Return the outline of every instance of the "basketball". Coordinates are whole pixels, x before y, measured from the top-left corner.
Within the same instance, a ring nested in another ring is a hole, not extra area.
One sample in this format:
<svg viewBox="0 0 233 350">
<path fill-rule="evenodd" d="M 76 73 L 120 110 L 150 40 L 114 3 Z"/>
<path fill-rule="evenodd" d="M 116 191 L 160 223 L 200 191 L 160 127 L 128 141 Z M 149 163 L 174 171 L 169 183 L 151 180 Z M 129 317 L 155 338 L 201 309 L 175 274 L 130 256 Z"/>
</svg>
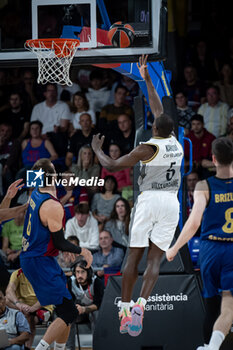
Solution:
<svg viewBox="0 0 233 350">
<path fill-rule="evenodd" d="M 113 46 L 116 47 L 124 48 L 128 47 L 133 44 L 134 36 L 134 31 L 133 27 L 129 24 L 124 24 L 120 21 L 115 23 L 110 27 L 110 28 L 108 32 L 108 38 Z"/>
</svg>

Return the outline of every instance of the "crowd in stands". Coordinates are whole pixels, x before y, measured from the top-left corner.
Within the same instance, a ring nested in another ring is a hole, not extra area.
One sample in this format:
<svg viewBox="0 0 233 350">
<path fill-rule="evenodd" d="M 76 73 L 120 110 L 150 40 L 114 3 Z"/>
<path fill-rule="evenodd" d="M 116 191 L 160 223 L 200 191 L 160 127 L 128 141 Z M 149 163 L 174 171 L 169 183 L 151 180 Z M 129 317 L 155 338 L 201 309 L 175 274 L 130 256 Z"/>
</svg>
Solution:
<svg viewBox="0 0 233 350">
<path fill-rule="evenodd" d="M 134 98 L 141 93 L 138 84 L 128 77 L 115 73 L 113 81 L 107 70 L 88 67 L 85 71 L 86 80 L 77 79 L 71 87 L 48 84 L 43 87 L 37 84 L 35 70 L 19 68 L 18 80 L 14 81 L 13 70 L 0 69 L 0 199 L 4 196 L 9 185 L 16 179 L 23 178 L 26 182 L 26 171 L 31 169 L 34 163 L 41 158 L 49 158 L 53 163 L 61 179 L 70 179 L 76 177 L 87 180 L 98 178 L 104 179 L 104 185 L 100 186 L 94 181 L 86 186 L 76 185 L 74 181 L 65 187 L 60 183 L 57 187 L 57 195 L 65 209 L 65 236 L 73 243 L 89 249 L 93 252 L 93 270 L 89 283 L 98 284 L 98 295 L 93 312 L 99 308 L 102 297 L 102 289 L 105 273 L 120 271 L 129 238 L 129 221 L 133 200 L 133 169 L 129 168 L 112 173 L 101 167 L 92 150 L 91 145 L 92 136 L 98 132 L 105 135 L 104 150 L 113 160 L 133 150 L 135 137 Z M 223 136 L 227 136 L 233 139 L 233 41 L 231 37 L 230 54 L 219 60 L 209 51 L 207 41 L 200 39 L 192 50 L 188 50 L 183 70 L 183 76 L 172 83 L 179 126 L 183 127 L 185 136 L 192 141 L 193 149 L 192 173 L 186 177 L 187 216 L 191 213 L 193 202 L 193 193 L 196 182 L 215 173 L 215 169 L 211 159 L 211 145 L 214 139 Z M 35 320 L 30 314 L 42 309 L 36 302 L 35 296 L 30 295 L 30 300 L 26 300 L 27 294 L 22 297 L 20 285 L 23 275 L 19 263 L 24 216 L 22 213 L 13 220 L 5 223 L 1 227 L 0 261 L 9 269 L 17 269 L 10 280 L 6 296 L 0 294 L 0 314 L 8 311 L 8 305 L 27 314 L 26 321 L 18 315 L 19 332 L 23 334 L 22 339 L 31 347 L 32 337 L 28 332 L 28 323 L 34 330 Z M 81 281 L 75 279 L 83 266 L 77 265 L 69 284 L 74 298 Z M 69 253 L 60 253 L 57 260 L 63 269 L 71 267 L 73 259 Z M 25 203 L 28 197 L 28 191 L 25 187 L 19 194 L 14 204 Z M 185 166 L 190 167 L 189 146 L 185 141 Z M 96 275 L 103 283 L 99 285 L 94 279 Z M 32 290 L 27 285 L 27 293 Z M 48 306 L 44 311 L 52 310 Z"/>
</svg>

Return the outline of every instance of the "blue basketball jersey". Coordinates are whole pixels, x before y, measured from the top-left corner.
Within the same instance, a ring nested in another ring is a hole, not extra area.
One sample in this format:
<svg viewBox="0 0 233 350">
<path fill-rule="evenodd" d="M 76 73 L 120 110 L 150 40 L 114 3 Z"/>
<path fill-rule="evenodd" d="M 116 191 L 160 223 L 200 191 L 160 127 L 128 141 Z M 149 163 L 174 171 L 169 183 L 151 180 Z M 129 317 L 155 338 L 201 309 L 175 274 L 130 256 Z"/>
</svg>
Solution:
<svg viewBox="0 0 233 350">
<path fill-rule="evenodd" d="M 22 244 L 22 248 L 21 257 L 24 258 L 28 257 L 51 256 L 58 256 L 58 250 L 54 248 L 52 240 L 51 234 L 48 228 L 43 225 L 40 219 L 39 210 L 42 204 L 47 200 L 52 199 L 56 201 L 58 200 L 48 193 L 41 193 L 37 187 L 32 193 L 26 215 L 24 225 Z"/>
<path fill-rule="evenodd" d="M 201 238 L 204 239 L 229 242 L 233 242 L 233 179 L 221 179 L 214 176 L 207 179 L 209 190 L 210 197 L 209 202 L 204 212 L 203 217 L 201 229 Z"/>
</svg>

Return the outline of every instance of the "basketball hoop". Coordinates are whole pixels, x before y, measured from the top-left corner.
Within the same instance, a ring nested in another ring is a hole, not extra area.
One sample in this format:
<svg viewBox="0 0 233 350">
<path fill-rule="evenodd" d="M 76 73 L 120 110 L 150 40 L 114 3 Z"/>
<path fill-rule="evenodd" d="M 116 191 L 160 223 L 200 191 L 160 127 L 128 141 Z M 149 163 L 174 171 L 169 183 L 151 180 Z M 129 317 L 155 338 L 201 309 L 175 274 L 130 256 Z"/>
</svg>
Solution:
<svg viewBox="0 0 233 350">
<path fill-rule="evenodd" d="M 71 63 L 77 48 L 80 43 L 78 39 L 63 39 L 59 38 L 51 39 L 45 38 L 47 39 L 30 39 L 25 42 L 25 48 L 31 51 L 37 56 L 38 60 L 38 77 L 37 82 L 43 84 L 49 83 L 54 83 L 71 86 L 72 83 L 69 77 L 69 71 Z"/>
</svg>

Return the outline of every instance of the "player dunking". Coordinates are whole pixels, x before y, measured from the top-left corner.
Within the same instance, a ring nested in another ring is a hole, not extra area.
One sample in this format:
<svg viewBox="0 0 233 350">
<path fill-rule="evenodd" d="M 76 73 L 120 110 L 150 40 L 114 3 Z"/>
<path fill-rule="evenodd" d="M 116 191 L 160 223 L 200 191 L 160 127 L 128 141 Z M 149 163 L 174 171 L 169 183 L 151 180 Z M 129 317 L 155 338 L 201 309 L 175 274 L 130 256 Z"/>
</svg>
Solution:
<svg viewBox="0 0 233 350">
<path fill-rule="evenodd" d="M 72 244 L 68 241 L 64 239 L 63 224 L 64 209 L 56 197 L 56 191 L 55 186 L 47 186 L 49 187 L 36 188 L 32 193 L 29 202 L 29 207 L 26 214 L 23 235 L 23 243 L 22 252 L 20 256 L 20 262 L 24 273 L 32 285 L 36 295 L 41 305 L 47 305 L 52 304 L 56 306 L 57 317 L 48 328 L 43 338 L 36 347 L 36 350 L 46 350 L 53 341 L 56 341 L 55 345 L 55 349 L 63 350 L 68 337 L 71 323 L 76 319 L 78 312 L 70 294 L 66 286 L 66 278 L 63 272 L 54 257 L 58 254 L 58 250 L 84 255 L 88 268 L 92 262 L 92 254 L 86 249 L 82 249 Z M 33 165 L 33 170 L 37 170 L 41 169 L 45 172 L 44 177 L 51 178 L 55 176 L 55 168 L 49 159 L 40 159 Z"/>
<path fill-rule="evenodd" d="M 102 166 L 113 172 L 125 168 L 131 167 L 140 161 L 141 165 L 140 175 L 138 180 L 141 192 L 135 204 L 131 218 L 130 229 L 130 244 L 128 259 L 123 273 L 121 310 L 119 314 L 121 320 L 120 333 L 128 333 L 132 336 L 136 336 L 140 334 L 142 330 L 142 324 L 145 306 L 148 298 L 158 278 L 160 262 L 163 254 L 169 247 L 174 235 L 179 216 L 179 203 L 177 197 L 177 193 L 180 183 L 180 168 L 183 156 L 183 149 L 175 137 L 171 135 L 173 128 L 173 122 L 171 118 L 163 113 L 163 108 L 159 98 L 150 78 L 147 68 L 147 56 L 142 56 L 139 60 L 138 68 L 142 77 L 146 81 L 149 97 L 150 106 L 155 118 L 152 129 L 152 138 L 148 141 L 139 145 L 130 153 L 116 160 L 114 160 L 104 154 L 101 148 L 104 141 L 104 136 L 94 135 L 92 143 L 92 147 L 98 158 Z M 134 286 L 137 279 L 138 273 L 137 267 L 143 255 L 145 248 L 149 246 L 147 260 L 147 266 L 143 276 L 143 282 L 139 298 L 130 313 L 130 303 Z"/>
<path fill-rule="evenodd" d="M 202 277 L 204 292 L 204 296 L 207 300 L 221 293 L 222 297 L 221 302 L 221 312 L 214 325 L 212 335 L 209 344 L 202 347 L 198 347 L 198 350 L 219 350 L 222 343 L 229 331 L 233 322 L 233 219 L 233 142 L 227 138 L 219 138 L 214 141 L 212 145 L 213 162 L 216 167 L 216 176 L 211 177 L 206 180 L 198 182 L 194 192 L 194 203 L 192 211 L 176 243 L 166 252 L 168 261 L 173 260 L 179 249 L 192 238 L 199 227 L 202 219 L 200 257 L 200 268 Z"/>
</svg>

